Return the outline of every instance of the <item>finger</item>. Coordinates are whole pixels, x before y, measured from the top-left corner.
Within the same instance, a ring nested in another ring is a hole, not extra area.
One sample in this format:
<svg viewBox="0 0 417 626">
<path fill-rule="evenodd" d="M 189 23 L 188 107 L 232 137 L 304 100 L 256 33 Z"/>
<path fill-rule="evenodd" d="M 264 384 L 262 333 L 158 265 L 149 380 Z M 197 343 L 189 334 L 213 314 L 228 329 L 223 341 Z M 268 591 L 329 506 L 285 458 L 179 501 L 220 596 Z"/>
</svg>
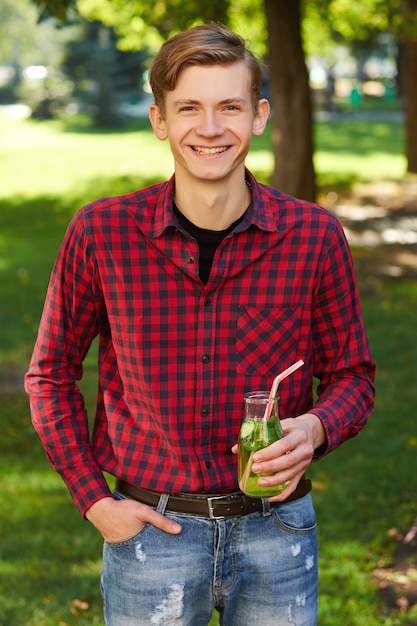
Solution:
<svg viewBox="0 0 417 626">
<path fill-rule="evenodd" d="M 277 484 L 276 477 L 279 476 L 279 482 L 284 482 L 297 476 L 305 472 L 311 463 L 311 454 L 304 454 L 302 450 L 299 449 L 293 450 L 282 456 L 262 463 L 253 464 L 252 469 L 255 474 L 273 474 L 274 484 Z M 269 479 L 272 477 L 264 477 Z"/>
<path fill-rule="evenodd" d="M 268 500 L 270 502 L 282 502 L 286 500 L 295 490 L 297 482 L 295 481 L 290 481 L 286 488 L 285 489 L 275 496 L 269 497 Z"/>
<path fill-rule="evenodd" d="M 273 502 L 280 502 L 284 501 L 295 491 L 303 475 L 298 475 L 291 479 L 289 479 L 288 483 L 284 490 L 275 496 L 268 498 L 268 501 Z"/>
<path fill-rule="evenodd" d="M 259 486 L 264 487 L 272 487 L 285 484 L 294 479 L 299 473 L 291 470 L 286 470 L 278 471 L 274 474 L 270 473 L 270 474 L 266 476 L 262 475 L 258 478 L 258 482 Z"/>
<path fill-rule="evenodd" d="M 181 525 L 169 519 L 163 515 L 151 508 L 145 505 L 141 511 L 140 518 L 143 522 L 147 522 L 158 528 L 163 531 L 170 534 L 177 534 L 181 533 L 182 529 Z"/>
<path fill-rule="evenodd" d="M 262 449 L 255 452 L 253 459 L 254 463 L 259 463 L 269 461 L 283 456 L 293 449 L 295 447 L 295 443 L 289 434 L 288 436 L 285 437 Z"/>
<path fill-rule="evenodd" d="M 254 456 L 254 461 L 252 465 L 252 471 L 256 474 L 261 474 L 274 472 L 275 473 L 287 470 L 295 464 L 294 456 L 289 456 L 291 455 L 290 451 L 280 455 L 276 454 L 266 457 L 261 457 L 261 460 L 258 461 L 259 457 Z"/>
</svg>

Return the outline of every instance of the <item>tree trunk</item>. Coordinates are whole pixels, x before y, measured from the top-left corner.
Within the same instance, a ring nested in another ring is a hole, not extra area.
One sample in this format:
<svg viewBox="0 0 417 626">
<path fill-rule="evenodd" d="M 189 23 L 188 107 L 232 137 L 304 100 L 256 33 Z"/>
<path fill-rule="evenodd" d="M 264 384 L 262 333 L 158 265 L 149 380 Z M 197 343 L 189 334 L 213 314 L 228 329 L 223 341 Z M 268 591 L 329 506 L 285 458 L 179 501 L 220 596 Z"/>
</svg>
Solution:
<svg viewBox="0 0 417 626">
<path fill-rule="evenodd" d="M 417 76 L 417 40 L 409 38 L 405 45 L 405 56 L 404 60 L 405 64 L 404 71 L 405 102 L 406 116 L 406 146 L 407 168 L 408 172 L 417 172 Z M 413 15 L 414 20 L 417 20 L 417 0 L 408 0 L 407 5 L 408 13 Z"/>
<path fill-rule="evenodd" d="M 291 195 L 314 201 L 316 193 L 313 160 L 312 111 L 308 74 L 305 62 L 301 36 L 301 0 L 264 0 L 268 26 L 270 84 L 273 127 L 273 145 L 275 160 L 275 168 L 271 185 Z"/>
</svg>

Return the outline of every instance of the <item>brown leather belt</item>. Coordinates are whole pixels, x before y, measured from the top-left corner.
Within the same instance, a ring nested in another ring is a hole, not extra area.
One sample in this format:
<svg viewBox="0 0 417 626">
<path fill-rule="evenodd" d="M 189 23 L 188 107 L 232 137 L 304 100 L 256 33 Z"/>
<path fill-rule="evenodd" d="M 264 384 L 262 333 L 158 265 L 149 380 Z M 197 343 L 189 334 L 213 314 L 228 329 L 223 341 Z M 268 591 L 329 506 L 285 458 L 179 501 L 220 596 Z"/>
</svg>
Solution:
<svg viewBox="0 0 417 626">
<path fill-rule="evenodd" d="M 169 496 L 166 509 L 172 512 L 187 514 L 214 520 L 232 516 L 246 515 L 253 512 L 263 510 L 262 499 L 249 497 L 241 492 L 234 492 L 226 494 L 181 494 Z M 157 507 L 161 493 L 137 487 L 118 479 L 116 483 L 116 490 L 125 496 L 153 507 Z M 283 503 L 293 501 L 306 495 L 311 489 L 311 480 L 302 478 L 296 489 Z"/>
</svg>

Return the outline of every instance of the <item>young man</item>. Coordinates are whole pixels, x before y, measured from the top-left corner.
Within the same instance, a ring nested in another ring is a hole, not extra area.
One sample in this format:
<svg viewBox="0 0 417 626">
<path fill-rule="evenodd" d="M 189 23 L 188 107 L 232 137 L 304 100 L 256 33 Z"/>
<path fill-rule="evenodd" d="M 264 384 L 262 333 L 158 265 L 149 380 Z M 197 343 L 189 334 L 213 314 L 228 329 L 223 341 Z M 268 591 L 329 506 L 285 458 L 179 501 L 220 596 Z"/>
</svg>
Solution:
<svg viewBox="0 0 417 626">
<path fill-rule="evenodd" d="M 80 210 L 72 221 L 57 258 L 26 383 L 31 402 L 33 423 L 56 470 L 61 474 L 82 515 L 95 525 L 105 539 L 102 585 L 107 626 L 146 626 L 173 623 L 183 626 L 207 626 L 214 606 L 226 626 L 315 625 L 317 617 L 317 569 L 315 517 L 305 473 L 312 461 L 330 452 L 363 427 L 373 407 L 374 364 L 364 329 L 348 246 L 338 221 L 324 209 L 259 184 L 244 166 L 252 135 L 262 134 L 269 115 L 268 101 L 260 99 L 261 69 L 241 38 L 222 25 L 200 25 L 165 42 L 153 63 L 150 78 L 155 100 L 149 111 L 156 137 L 169 140 L 176 168 L 172 180 L 123 196 L 98 200 Z M 301 357 L 306 364 L 280 385 L 280 412 L 286 437 L 254 455 L 254 471 L 273 475 L 259 479 L 260 484 L 290 483 L 280 495 L 267 499 L 246 497 L 238 490 L 235 452 L 245 391 L 269 389 L 274 376 Z M 99 398 L 91 440 L 83 401 L 76 384 L 92 339 L 99 334 Z M 110 492 L 102 471 L 117 477 L 115 493 Z M 313 405 L 312 376 L 319 378 L 318 401 Z"/>
</svg>

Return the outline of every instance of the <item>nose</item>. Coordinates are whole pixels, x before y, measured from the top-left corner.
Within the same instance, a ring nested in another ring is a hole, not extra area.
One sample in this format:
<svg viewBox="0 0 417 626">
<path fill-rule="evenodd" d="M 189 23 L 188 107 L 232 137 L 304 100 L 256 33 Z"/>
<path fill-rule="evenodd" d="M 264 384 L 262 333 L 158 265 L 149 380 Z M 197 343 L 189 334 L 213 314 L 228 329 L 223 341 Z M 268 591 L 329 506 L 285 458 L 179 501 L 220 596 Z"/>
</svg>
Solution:
<svg viewBox="0 0 417 626">
<path fill-rule="evenodd" d="M 201 117 L 198 125 L 196 129 L 198 134 L 209 137 L 217 136 L 223 132 L 223 128 L 220 121 L 218 114 L 214 111 L 205 111 L 201 113 Z"/>
</svg>

